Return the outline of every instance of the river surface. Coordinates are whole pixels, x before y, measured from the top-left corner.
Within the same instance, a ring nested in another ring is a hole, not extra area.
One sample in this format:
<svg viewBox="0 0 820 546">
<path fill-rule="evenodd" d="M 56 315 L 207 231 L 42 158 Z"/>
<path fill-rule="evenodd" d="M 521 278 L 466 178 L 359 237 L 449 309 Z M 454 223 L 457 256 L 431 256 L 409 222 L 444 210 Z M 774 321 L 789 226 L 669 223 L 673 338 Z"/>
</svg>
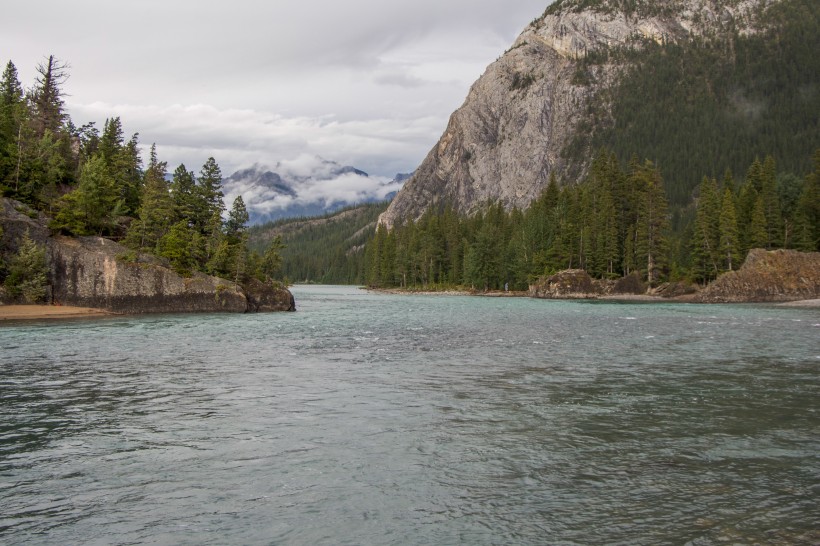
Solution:
<svg viewBox="0 0 820 546">
<path fill-rule="evenodd" d="M 4 325 L 0 335 L 0 544 L 693 544 L 817 544 L 820 540 L 820 310 L 754 305 L 623 304 L 450 296 L 400 296 L 375 294 L 349 287 L 294 287 L 297 313 L 246 315 L 166 315 Z"/>
</svg>

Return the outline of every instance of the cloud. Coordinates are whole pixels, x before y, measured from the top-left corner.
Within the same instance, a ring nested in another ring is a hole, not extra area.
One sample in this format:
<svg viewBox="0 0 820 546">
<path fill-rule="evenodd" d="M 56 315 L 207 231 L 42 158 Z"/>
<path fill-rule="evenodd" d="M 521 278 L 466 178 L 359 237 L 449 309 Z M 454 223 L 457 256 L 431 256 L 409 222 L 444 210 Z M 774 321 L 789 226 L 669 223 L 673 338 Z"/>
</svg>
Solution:
<svg viewBox="0 0 820 546">
<path fill-rule="evenodd" d="M 307 210 L 318 212 L 337 206 L 384 200 L 388 194 L 398 191 L 403 184 L 384 177 L 373 176 L 345 169 L 340 165 L 317 156 L 303 154 L 297 157 L 281 161 L 273 168 L 258 164 L 236 174 L 224 183 L 225 202 L 229 205 L 241 194 L 254 222 L 274 218 L 287 209 L 287 216 L 298 215 Z"/>
<path fill-rule="evenodd" d="M 199 165 L 212 154 L 226 169 L 313 153 L 386 176 L 414 169 L 439 137 L 451 112 L 460 105 L 473 81 L 506 49 L 521 29 L 547 7 L 543 0 L 447 0 L 351 0 L 344 2 L 289 0 L 235 0 L 229 3 L 213 0 L 118 2 L 44 0 L 8 4 L 0 21 L 0 48 L 17 66 L 24 86 L 32 84 L 35 66 L 50 52 L 70 63 L 71 77 L 65 87 L 69 112 L 77 125 L 96 120 L 100 128 L 106 117 L 119 115 L 127 132 L 140 132 L 143 143 L 156 142 L 163 161 Z"/>
<path fill-rule="evenodd" d="M 159 157 L 172 168 L 181 163 L 194 170 L 212 156 L 216 159 L 226 176 L 237 170 L 260 162 L 273 165 L 286 159 L 320 155 L 385 177 L 416 167 L 411 163 L 398 158 L 409 157 L 422 158 L 441 130 L 440 120 L 433 118 L 397 118 L 341 121 L 333 116 L 317 117 L 289 117 L 246 109 L 221 109 L 208 105 L 173 105 L 166 107 L 150 105 L 113 105 L 97 102 L 88 105 L 72 104 L 75 116 L 84 119 L 104 119 L 116 112 L 121 116 L 126 134 L 139 131 L 142 148 L 146 151 L 151 143 L 156 143 Z"/>
</svg>

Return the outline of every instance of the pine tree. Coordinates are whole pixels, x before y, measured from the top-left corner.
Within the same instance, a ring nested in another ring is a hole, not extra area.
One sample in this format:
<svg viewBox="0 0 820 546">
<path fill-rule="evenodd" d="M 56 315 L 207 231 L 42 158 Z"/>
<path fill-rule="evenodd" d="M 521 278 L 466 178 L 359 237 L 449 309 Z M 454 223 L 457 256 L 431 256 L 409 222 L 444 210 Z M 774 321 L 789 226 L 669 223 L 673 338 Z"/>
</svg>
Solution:
<svg viewBox="0 0 820 546">
<path fill-rule="evenodd" d="M 744 254 L 751 248 L 750 233 L 750 228 L 752 220 L 753 212 L 759 196 L 752 184 L 746 183 L 742 187 L 738 196 L 736 210 L 738 221 L 738 228 L 741 235 L 741 253 Z"/>
<path fill-rule="evenodd" d="M 201 210 L 198 216 L 195 220 L 196 225 L 207 228 L 215 214 L 220 215 L 220 217 L 225 210 L 224 198 L 222 190 L 222 175 L 221 170 L 213 157 L 209 157 L 201 169 L 197 189 L 199 196 L 199 201 Z"/>
<path fill-rule="evenodd" d="M 0 192 L 13 187 L 12 183 L 18 170 L 19 144 L 23 120 L 26 110 L 22 87 L 19 81 L 15 65 L 9 61 L 0 79 Z"/>
<path fill-rule="evenodd" d="M 102 136 L 96 144 L 97 152 L 104 160 L 109 173 L 123 203 L 123 214 L 129 215 L 136 214 L 139 204 L 142 173 L 142 164 L 139 150 L 138 135 L 134 134 L 126 144 L 124 138 L 122 125 L 119 117 L 114 117 L 106 120 Z"/>
<path fill-rule="evenodd" d="M 36 70 L 38 75 L 30 99 L 33 106 L 33 120 L 36 137 L 41 138 L 47 130 L 55 134 L 61 131 L 65 117 L 62 85 L 68 78 L 68 65 L 58 60 L 54 55 L 50 55 L 45 63 L 37 66 Z"/>
<path fill-rule="evenodd" d="M 21 239 L 17 253 L 11 258 L 8 269 L 8 275 L 5 280 L 5 286 L 11 295 L 17 297 L 21 296 L 26 303 L 37 303 L 43 301 L 47 293 L 47 286 L 48 282 L 47 275 L 48 270 L 46 262 L 45 247 L 37 244 L 32 240 L 27 229 Z"/>
<path fill-rule="evenodd" d="M 610 188 L 603 188 L 599 200 L 598 212 L 596 216 L 596 242 L 598 249 L 597 254 L 599 261 L 599 271 L 604 275 L 611 278 L 616 276 L 616 266 L 619 257 L 617 219 L 615 207 Z"/>
<path fill-rule="evenodd" d="M 186 276 L 190 275 L 192 269 L 196 264 L 194 253 L 196 250 L 196 241 L 193 233 L 186 220 L 181 220 L 173 225 L 168 232 L 159 239 L 157 243 L 157 254 L 168 259 L 176 272 L 182 275 Z"/>
<path fill-rule="evenodd" d="M 725 188 L 722 201 L 719 224 L 720 236 L 720 251 L 722 259 L 722 268 L 731 272 L 739 263 L 740 259 L 739 239 L 734 204 L 734 199 L 730 188 Z"/>
<path fill-rule="evenodd" d="M 140 205 L 137 211 L 137 218 L 131 225 L 126 237 L 126 244 L 134 249 L 151 251 L 156 247 L 157 243 L 169 230 L 175 219 L 174 203 L 169 192 L 169 187 L 165 177 L 167 167 L 165 162 L 159 162 L 157 157 L 156 146 L 151 145 L 149 165 L 145 172 L 141 188 Z"/>
<path fill-rule="evenodd" d="M 281 252 L 284 247 L 281 236 L 277 235 L 268 245 L 262 256 L 260 264 L 260 271 L 266 281 L 270 281 L 275 278 L 281 268 L 282 262 Z"/>
<path fill-rule="evenodd" d="M 748 239 L 749 249 L 760 248 L 766 248 L 769 238 L 766 220 L 764 201 L 762 196 L 758 196 L 753 209 L 748 230 Z"/>
<path fill-rule="evenodd" d="M 53 227 L 78 235 L 101 235 L 114 233 L 117 219 L 122 213 L 123 203 L 106 167 L 104 159 L 100 156 L 95 156 L 83 166 L 78 186 L 71 192 L 62 197 L 57 204 L 58 212 L 54 220 Z"/>
<path fill-rule="evenodd" d="M 660 278 L 661 272 L 666 265 L 668 245 L 667 232 L 669 227 L 668 208 L 660 173 L 650 161 L 646 161 L 642 166 L 632 171 L 631 175 L 640 189 L 641 195 L 638 205 L 638 213 L 636 249 L 640 261 L 646 264 L 646 281 L 652 287 Z"/>
<path fill-rule="evenodd" d="M 814 171 L 806 177 L 803 189 L 797 203 L 795 214 L 795 248 L 804 251 L 820 251 L 820 148 L 815 153 L 813 158 L 814 164 Z"/>
<path fill-rule="evenodd" d="M 491 222 L 485 219 L 476 235 L 474 242 L 470 245 L 465 262 L 468 283 L 485 291 L 497 286 L 499 274 L 501 256 L 498 250 L 497 234 Z"/>
<path fill-rule="evenodd" d="M 719 224 L 721 208 L 721 202 L 717 189 L 716 180 L 705 177 L 700 186 L 700 194 L 697 203 L 696 216 L 691 244 L 692 260 L 692 273 L 696 280 L 708 281 L 717 277 L 719 270 L 720 253 L 719 246 L 720 239 Z"/>
<path fill-rule="evenodd" d="M 729 189 L 732 194 L 734 195 L 736 191 L 736 184 L 731 169 L 727 168 L 724 173 L 722 184 L 722 189 Z"/>
<path fill-rule="evenodd" d="M 387 228 L 381 223 L 376 229 L 375 235 L 368 243 L 366 249 L 367 270 L 366 281 L 368 286 L 377 287 L 383 286 L 382 282 L 381 267 L 381 260 L 387 235 Z"/>
<path fill-rule="evenodd" d="M 225 231 L 227 236 L 233 241 L 237 242 L 247 233 L 247 224 L 249 220 L 249 215 L 245 206 L 243 198 L 240 194 L 234 201 L 231 210 L 229 211 L 228 218 L 225 224 Z"/>
<path fill-rule="evenodd" d="M 175 213 L 177 221 L 185 221 L 192 225 L 196 224 L 195 219 L 205 214 L 207 210 L 201 201 L 198 197 L 198 191 L 196 185 L 196 180 L 193 171 L 187 171 L 185 164 L 180 164 L 174 171 L 170 185 L 171 193 L 175 208 Z"/>
<path fill-rule="evenodd" d="M 124 145 L 124 139 L 121 121 L 119 117 L 113 117 L 105 121 L 102 135 L 99 142 L 98 149 L 99 154 L 103 157 L 107 167 L 110 169 L 116 169 L 120 153 Z"/>
<path fill-rule="evenodd" d="M 227 272 L 232 275 L 236 284 L 238 284 L 245 273 L 247 262 L 247 224 L 249 220 L 249 215 L 241 195 L 234 200 L 225 225 L 225 230 L 226 238 L 230 246 L 230 262 L 231 269 Z"/>
<path fill-rule="evenodd" d="M 748 169 L 745 178 L 745 183 L 753 188 L 758 193 L 762 192 L 763 186 L 764 172 L 763 165 L 757 157 L 755 159 Z"/>
<path fill-rule="evenodd" d="M 761 184 L 760 195 L 763 200 L 764 209 L 764 213 L 766 217 L 767 233 L 767 248 L 775 248 L 781 246 L 783 242 L 783 222 L 777 186 L 775 162 L 772 156 L 767 156 L 763 164 L 761 172 Z"/>
</svg>

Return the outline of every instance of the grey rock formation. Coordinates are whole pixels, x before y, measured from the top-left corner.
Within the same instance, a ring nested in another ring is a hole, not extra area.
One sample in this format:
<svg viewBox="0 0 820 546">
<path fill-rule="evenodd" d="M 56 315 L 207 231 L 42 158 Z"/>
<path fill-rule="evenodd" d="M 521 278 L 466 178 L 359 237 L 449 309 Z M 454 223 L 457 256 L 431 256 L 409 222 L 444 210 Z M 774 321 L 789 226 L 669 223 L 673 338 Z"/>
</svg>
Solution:
<svg viewBox="0 0 820 546">
<path fill-rule="evenodd" d="M 647 10 L 648 15 L 627 15 L 604 0 L 595 8 L 578 9 L 578 2 L 566 1 L 529 25 L 508 51 L 492 64 L 472 87 L 464 103 L 451 117 L 443 136 L 378 221 L 390 228 L 399 221 L 417 219 L 430 207 L 449 205 L 461 213 L 473 213 L 490 200 L 524 208 L 544 190 L 552 172 L 560 178 L 583 173 L 587 165 L 568 165 L 561 153 L 578 129 L 582 113 L 593 100 L 605 103 L 603 91 L 613 84 L 624 67 L 612 62 L 593 66 L 592 83 L 577 81 L 578 58 L 599 48 L 620 46 L 639 47 L 636 37 L 658 41 L 675 40 L 732 24 L 748 31 L 755 8 L 767 0 L 749 0 L 719 3 L 705 0 L 671 0 L 647 4 L 663 6 Z"/>
<path fill-rule="evenodd" d="M 121 259 L 129 250 L 114 242 L 100 237 L 71 238 L 59 236 L 51 239 L 49 245 L 52 276 L 52 291 L 54 303 L 75 306 L 100 308 L 115 312 L 129 313 L 196 312 L 245 312 L 248 308 L 246 295 L 231 282 L 202 274 L 196 274 L 191 278 L 184 278 L 152 259 L 143 257 L 134 263 Z"/>
<path fill-rule="evenodd" d="M 80 237 L 50 236 L 45 216 L 36 214 L 24 205 L 8 199 L 0 199 L 0 225 L 3 229 L 0 251 L 8 254 L 17 250 L 17 244 L 25 231 L 35 241 L 46 246 L 50 272 L 50 293 L 53 304 L 98 308 L 121 313 L 254 312 L 295 310 L 294 298 L 288 290 L 253 281 L 246 292 L 231 281 L 199 273 L 183 278 L 152 255 L 138 255 L 135 260 L 127 248 L 113 241 L 98 237 Z"/>
</svg>

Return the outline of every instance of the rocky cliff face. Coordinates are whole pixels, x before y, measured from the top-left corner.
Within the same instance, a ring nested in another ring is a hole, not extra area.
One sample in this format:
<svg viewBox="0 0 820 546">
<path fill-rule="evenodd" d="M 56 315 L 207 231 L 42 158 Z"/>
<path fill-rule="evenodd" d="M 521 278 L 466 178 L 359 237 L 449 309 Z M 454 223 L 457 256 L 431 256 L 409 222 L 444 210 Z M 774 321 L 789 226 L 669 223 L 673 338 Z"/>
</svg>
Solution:
<svg viewBox="0 0 820 546">
<path fill-rule="evenodd" d="M 614 61 L 591 66 L 593 83 L 579 81 L 576 75 L 580 58 L 601 48 L 640 47 L 641 39 L 676 41 L 694 34 L 711 32 L 729 25 L 751 32 L 753 13 L 765 0 L 726 1 L 694 0 L 669 0 L 661 2 L 640 2 L 638 13 L 626 14 L 611 1 L 585 2 L 595 7 L 580 9 L 580 2 L 564 1 L 528 26 L 507 52 L 491 65 L 471 89 L 465 102 L 452 116 L 444 134 L 380 219 L 388 228 L 402 220 L 419 218 L 427 208 L 447 203 L 462 213 L 473 213 L 490 199 L 508 206 L 525 207 L 544 190 L 552 172 L 561 177 L 571 171 L 583 170 L 587 166 L 569 165 L 562 157 L 562 151 L 577 132 L 581 115 L 592 101 L 606 101 L 604 91 L 614 83 L 623 66 Z"/>
<path fill-rule="evenodd" d="M 136 262 L 126 262 L 117 256 L 127 254 L 127 249 L 112 241 L 97 237 L 70 238 L 66 237 L 54 237 L 49 245 L 52 276 L 52 291 L 54 303 L 66 305 L 101 308 L 116 312 L 134 313 L 185 312 L 246 312 L 247 300 L 245 294 L 232 283 L 224 280 L 199 274 L 191 278 L 185 278 L 149 259 L 141 259 Z"/>
<path fill-rule="evenodd" d="M 28 232 L 33 240 L 46 246 L 50 272 L 51 298 L 54 304 L 99 308 L 122 313 L 147 313 L 291 311 L 295 309 L 294 298 L 288 290 L 253 282 L 247 291 L 227 280 L 198 273 L 188 279 L 163 266 L 161 261 L 151 256 L 141 255 L 135 260 L 125 260 L 128 249 L 113 241 L 98 237 L 79 237 L 49 236 L 45 217 L 36 215 L 23 205 L 4 198 L 0 222 L 3 228 L 2 246 L 8 252 L 16 251 L 16 245 L 23 233 Z"/>
</svg>

